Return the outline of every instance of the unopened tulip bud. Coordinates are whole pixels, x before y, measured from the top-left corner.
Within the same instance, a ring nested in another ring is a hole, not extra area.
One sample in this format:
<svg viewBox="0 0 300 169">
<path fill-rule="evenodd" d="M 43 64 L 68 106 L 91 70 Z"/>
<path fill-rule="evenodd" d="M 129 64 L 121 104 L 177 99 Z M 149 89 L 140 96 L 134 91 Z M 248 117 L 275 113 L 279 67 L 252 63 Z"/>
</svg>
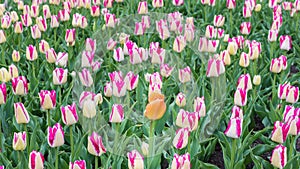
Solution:
<svg viewBox="0 0 300 169">
<path fill-rule="evenodd" d="M 13 64 L 8 67 L 9 73 L 11 75 L 11 79 L 12 78 L 18 77 L 19 72 L 18 74 L 18 68 Z"/>
<path fill-rule="evenodd" d="M 234 0 L 227 0 L 226 3 L 226 7 L 229 9 L 234 9 L 236 6 L 236 1 Z"/>
<path fill-rule="evenodd" d="M 238 88 L 235 93 L 234 96 L 234 104 L 240 106 L 245 106 L 247 103 L 247 91 L 241 88 Z"/>
<path fill-rule="evenodd" d="M 44 167 L 44 157 L 42 153 L 36 151 L 32 151 L 29 156 L 29 160 L 28 167 L 30 169 L 43 169 Z"/>
<path fill-rule="evenodd" d="M 39 94 L 41 108 L 45 110 L 52 109 L 56 106 L 56 94 L 55 90 L 50 91 L 46 90 L 41 90 Z"/>
<path fill-rule="evenodd" d="M 69 169 L 86 169 L 86 164 L 85 160 L 76 160 L 74 163 L 70 162 L 69 165 Z"/>
<path fill-rule="evenodd" d="M 222 27 L 223 26 L 225 21 L 225 17 L 221 15 L 215 15 L 214 18 L 214 26 L 218 27 Z"/>
<path fill-rule="evenodd" d="M 271 140 L 282 144 L 283 143 L 284 143 L 286 139 L 288 134 L 289 128 L 290 127 L 289 124 L 286 124 L 279 121 L 277 121 L 274 123 L 274 127 L 272 133 Z"/>
<path fill-rule="evenodd" d="M 31 27 L 31 35 L 33 39 L 37 39 L 41 38 L 41 32 L 37 25 L 35 25 Z"/>
<path fill-rule="evenodd" d="M 32 61 L 36 60 L 38 57 L 37 51 L 35 46 L 31 45 L 30 45 L 26 47 L 26 56 L 27 60 Z"/>
<path fill-rule="evenodd" d="M 261 10 L 261 4 L 258 4 L 256 5 L 254 10 L 256 11 L 254 12 L 260 12 Z"/>
<path fill-rule="evenodd" d="M 188 143 L 189 136 L 190 132 L 189 134 L 189 129 L 187 128 L 181 128 L 177 130 L 176 133 L 176 134 L 173 140 L 173 146 L 177 149 L 182 149 L 186 147 Z"/>
<path fill-rule="evenodd" d="M 133 150 L 133 151 L 127 153 L 128 161 L 128 168 L 131 169 L 144 169 L 144 158 L 137 150 Z"/>
<path fill-rule="evenodd" d="M 172 67 L 167 64 L 161 64 L 160 68 L 160 72 L 163 77 L 169 77 L 171 74 L 174 68 L 175 67 Z"/>
<path fill-rule="evenodd" d="M 261 76 L 259 75 L 255 75 L 253 78 L 253 84 L 257 86 L 260 85 L 261 81 Z"/>
<path fill-rule="evenodd" d="M 182 52 L 184 49 L 186 45 L 186 40 L 184 36 L 177 36 L 174 41 L 173 46 L 173 50 L 178 53 Z"/>
<path fill-rule="evenodd" d="M 50 47 L 47 41 L 43 40 L 41 40 L 39 44 L 39 51 L 44 54 L 46 53 L 46 51 L 50 49 Z"/>
<path fill-rule="evenodd" d="M 239 77 L 237 85 L 237 88 L 241 88 L 247 91 L 251 90 L 252 88 L 251 78 L 249 73 L 245 74 L 243 74 Z"/>
<path fill-rule="evenodd" d="M 5 32 L 2 30 L 0 30 L 0 44 L 4 43 L 5 41 L 6 43 L 6 39 Z"/>
<path fill-rule="evenodd" d="M 143 152 L 144 156 L 148 156 L 149 152 L 149 144 L 148 144 L 144 142 L 143 141 L 141 146 L 142 154 Z"/>
<path fill-rule="evenodd" d="M 139 79 L 139 75 L 138 74 L 136 75 L 131 71 L 129 71 L 126 75 L 124 79 L 124 80 L 127 85 L 127 90 L 131 91 L 135 89 L 137 87 Z"/>
<path fill-rule="evenodd" d="M 250 63 L 250 58 L 248 54 L 244 52 L 242 52 L 240 57 L 239 64 L 241 67 L 248 67 Z"/>
<path fill-rule="evenodd" d="M 179 93 L 176 98 L 176 105 L 180 107 L 184 107 L 186 104 L 186 99 L 184 94 L 183 93 Z"/>
<path fill-rule="evenodd" d="M 51 13 L 50 9 L 48 5 L 43 5 L 43 15 L 45 19 L 47 19 L 51 18 Z"/>
<path fill-rule="evenodd" d="M 124 119 L 124 110 L 122 105 L 120 104 L 114 104 L 112 107 L 112 111 L 110 115 L 109 121 L 112 123 L 121 123 Z"/>
<path fill-rule="evenodd" d="M 22 105 L 24 104 L 20 102 L 18 103 L 14 103 L 14 109 L 16 121 L 19 124 L 25 124 L 29 123 L 30 119 L 29 115 L 24 105 Z"/>
<path fill-rule="evenodd" d="M 280 73 L 282 71 L 283 65 L 280 59 L 276 58 L 272 59 L 270 66 L 270 71 L 274 73 Z"/>
<path fill-rule="evenodd" d="M 250 34 L 251 28 L 251 22 L 243 22 L 240 26 L 240 30 L 241 34 L 248 35 Z"/>
<path fill-rule="evenodd" d="M 28 84 L 27 79 L 23 76 L 19 76 L 17 77 L 12 79 L 12 83 L 13 93 L 16 95 L 26 95 L 28 92 Z"/>
<path fill-rule="evenodd" d="M 20 60 L 20 56 L 19 51 L 13 50 L 12 57 L 13 62 L 19 62 Z"/>
<path fill-rule="evenodd" d="M 296 86 L 290 86 L 287 88 L 286 95 L 286 102 L 294 104 L 295 103 L 299 100 L 299 88 Z"/>
<path fill-rule="evenodd" d="M 198 125 L 199 115 L 198 117 L 198 112 L 189 112 L 182 109 L 181 108 L 177 116 L 176 121 L 176 125 L 179 127 L 183 128 L 187 128 L 190 130 L 188 131 L 193 131 L 197 129 Z"/>
<path fill-rule="evenodd" d="M 57 55 L 54 49 L 52 48 L 48 49 L 45 53 L 47 62 L 50 63 L 55 63 L 56 61 Z"/>
<path fill-rule="evenodd" d="M 279 41 L 280 39 L 280 49 L 284 50 L 288 50 L 287 51 L 291 49 L 292 47 L 292 40 L 291 36 L 287 35 L 281 35 Z"/>
<path fill-rule="evenodd" d="M 59 123 L 56 123 L 53 127 L 49 126 L 48 127 L 48 133 L 47 137 L 48 143 L 50 147 L 58 147 L 63 145 L 64 143 L 64 133 L 63 129 Z"/>
<path fill-rule="evenodd" d="M 6 85 L 7 84 L 3 83 L 1 84 L 0 85 L 0 105 L 1 105 L 6 103 L 7 95 L 7 90 Z"/>
<path fill-rule="evenodd" d="M 227 48 L 228 51 L 230 55 L 235 55 L 236 54 L 238 49 L 238 44 L 237 46 L 236 42 L 229 42 Z"/>
<path fill-rule="evenodd" d="M 11 80 L 11 76 L 9 72 L 6 68 L 5 69 L 4 67 L 0 69 L 0 81 L 3 82 L 7 82 Z"/>
<path fill-rule="evenodd" d="M 141 1 L 140 3 L 139 1 L 138 10 L 138 14 L 147 14 L 148 12 L 148 6 L 147 1 Z"/>
<path fill-rule="evenodd" d="M 242 132 L 242 127 L 243 119 L 242 119 L 238 117 L 236 118 L 234 118 L 230 119 L 230 120 L 226 129 L 224 132 L 226 136 L 233 138 L 239 138 L 241 136 Z"/>
<path fill-rule="evenodd" d="M 23 31 L 23 27 L 22 22 L 16 22 L 14 28 L 14 32 L 17 34 L 21 34 Z"/>
<path fill-rule="evenodd" d="M 20 132 L 18 133 L 14 133 L 13 144 L 13 149 L 17 151 L 21 151 L 25 150 L 26 146 L 27 146 L 26 139 L 26 132 Z"/>
<path fill-rule="evenodd" d="M 272 165 L 277 168 L 283 169 L 285 166 L 287 162 L 287 148 L 280 144 L 281 145 L 277 145 L 274 149 L 272 153 L 271 159 L 270 160 Z"/>
<path fill-rule="evenodd" d="M 59 26 L 59 17 L 56 15 L 52 15 L 51 18 L 50 27 L 53 28 L 58 28 Z"/>
<path fill-rule="evenodd" d="M 87 148 L 89 153 L 95 156 L 100 156 L 104 153 L 106 153 L 106 150 L 103 144 L 102 137 L 100 136 L 95 132 L 93 132 L 88 138 L 88 146 Z"/>
<path fill-rule="evenodd" d="M 74 102 L 72 105 L 62 106 L 61 108 L 61 112 L 63 123 L 67 125 L 71 125 L 77 123 L 78 119 L 77 111 L 76 109 L 76 105 Z"/>
<path fill-rule="evenodd" d="M 56 85 L 61 85 L 67 82 L 67 77 L 68 71 L 67 69 L 59 68 L 55 68 L 57 69 L 53 70 L 53 84 Z"/>
</svg>

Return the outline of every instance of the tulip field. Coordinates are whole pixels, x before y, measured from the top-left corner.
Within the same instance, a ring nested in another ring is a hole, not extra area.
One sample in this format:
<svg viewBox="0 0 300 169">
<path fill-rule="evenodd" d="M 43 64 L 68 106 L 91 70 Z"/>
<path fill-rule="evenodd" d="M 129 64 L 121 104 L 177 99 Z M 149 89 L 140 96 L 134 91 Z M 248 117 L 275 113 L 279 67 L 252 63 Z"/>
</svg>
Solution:
<svg viewBox="0 0 300 169">
<path fill-rule="evenodd" d="M 299 98 L 300 76 L 300 0 L 0 0 L 0 169 L 163 169 L 300 169 L 300 103 Z"/>
</svg>

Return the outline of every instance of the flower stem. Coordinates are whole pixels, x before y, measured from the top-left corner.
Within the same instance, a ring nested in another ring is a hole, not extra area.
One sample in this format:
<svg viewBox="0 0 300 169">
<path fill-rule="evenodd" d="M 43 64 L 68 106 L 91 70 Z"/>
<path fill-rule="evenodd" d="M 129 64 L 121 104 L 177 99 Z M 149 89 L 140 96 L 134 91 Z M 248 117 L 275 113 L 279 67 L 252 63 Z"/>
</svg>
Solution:
<svg viewBox="0 0 300 169">
<path fill-rule="evenodd" d="M 232 10 L 233 9 L 229 10 L 230 14 L 230 35 L 232 35 L 232 29 L 233 31 L 232 22 Z"/>
<path fill-rule="evenodd" d="M 27 151 L 28 156 L 29 154 L 30 143 L 28 138 L 29 138 L 27 126 L 27 124 L 24 124 L 25 134 L 26 132 L 26 137 Z"/>
<path fill-rule="evenodd" d="M 293 146 L 294 147 L 295 136 L 291 136 L 290 138 L 289 151 L 288 156 L 288 160 L 292 159 L 294 150 Z M 291 168 L 293 168 L 292 166 Z"/>
<path fill-rule="evenodd" d="M 51 119 L 50 115 L 50 111 L 48 109 L 46 113 L 47 113 L 47 123 L 48 127 L 51 126 L 51 121 L 50 117 Z"/>
<path fill-rule="evenodd" d="M 150 123 L 149 136 L 149 149 L 148 168 L 151 168 L 151 165 L 153 158 L 155 150 L 154 148 L 155 142 L 154 133 L 155 125 L 155 121 L 151 121 Z"/>
<path fill-rule="evenodd" d="M 232 145 L 231 158 L 230 168 L 234 169 L 232 168 L 234 168 L 235 160 L 236 146 L 236 139 L 233 139 Z"/>
<path fill-rule="evenodd" d="M 70 157 L 72 162 L 73 158 L 74 148 L 73 132 L 73 125 L 72 125 L 69 127 L 70 131 L 70 137 L 71 151 L 71 157 Z"/>
<path fill-rule="evenodd" d="M 2 62 L 5 66 L 6 65 L 5 58 L 5 50 L 4 52 L 5 49 L 4 44 L 5 46 L 5 42 L 2 47 Z"/>
<path fill-rule="evenodd" d="M 98 167 L 98 156 L 95 156 L 95 169 L 99 168 Z"/>
<path fill-rule="evenodd" d="M 58 169 L 58 159 L 59 147 L 57 147 L 55 155 L 55 169 Z"/>
</svg>

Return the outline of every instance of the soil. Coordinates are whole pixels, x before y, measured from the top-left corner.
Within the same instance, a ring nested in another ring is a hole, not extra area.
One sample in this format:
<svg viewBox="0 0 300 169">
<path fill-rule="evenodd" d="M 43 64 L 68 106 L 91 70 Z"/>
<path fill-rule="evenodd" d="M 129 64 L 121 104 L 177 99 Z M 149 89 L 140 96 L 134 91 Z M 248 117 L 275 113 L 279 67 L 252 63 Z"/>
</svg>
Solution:
<svg viewBox="0 0 300 169">
<path fill-rule="evenodd" d="M 210 157 L 208 161 L 208 163 L 209 163 L 213 164 L 217 166 L 221 169 L 225 169 L 223 157 L 223 154 L 221 146 L 220 146 L 218 142 L 215 147 L 215 150 Z"/>
</svg>

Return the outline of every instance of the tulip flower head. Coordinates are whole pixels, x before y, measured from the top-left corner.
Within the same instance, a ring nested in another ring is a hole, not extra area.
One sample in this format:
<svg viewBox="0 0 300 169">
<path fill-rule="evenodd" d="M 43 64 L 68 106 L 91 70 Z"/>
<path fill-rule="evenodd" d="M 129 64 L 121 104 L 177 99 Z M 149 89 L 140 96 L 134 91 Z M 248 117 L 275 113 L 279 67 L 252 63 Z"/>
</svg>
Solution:
<svg viewBox="0 0 300 169">
<path fill-rule="evenodd" d="M 176 133 L 176 134 L 173 140 L 173 146 L 177 149 L 182 149 L 186 147 L 188 143 L 188 139 L 190 134 L 189 131 L 189 129 L 187 128 L 181 128 L 177 130 Z"/>
<path fill-rule="evenodd" d="M 13 93 L 16 95 L 26 95 L 28 92 L 28 84 L 27 80 L 24 76 L 20 76 L 12 79 L 12 83 Z"/>
<path fill-rule="evenodd" d="M 281 144 L 284 143 L 287 137 L 288 133 L 290 127 L 289 124 L 286 124 L 279 121 L 277 121 L 274 123 L 274 127 L 272 133 L 271 140 Z"/>
<path fill-rule="evenodd" d="M 224 73 L 225 73 L 225 67 L 223 62 L 221 61 L 223 60 L 217 59 L 217 56 L 214 57 L 216 58 L 211 58 L 209 59 L 207 68 L 206 75 L 208 77 L 217 77 Z"/>
<path fill-rule="evenodd" d="M 124 110 L 122 105 L 120 104 L 113 104 L 112 109 L 109 120 L 112 123 L 121 123 L 123 121 L 124 117 Z"/>
<path fill-rule="evenodd" d="M 272 165 L 275 167 L 282 169 L 284 168 L 287 162 L 287 148 L 280 144 L 281 145 L 277 145 L 273 150 L 272 155 L 270 160 Z"/>
<path fill-rule="evenodd" d="M 18 103 L 14 103 L 14 109 L 16 121 L 19 124 L 25 124 L 29 123 L 30 119 L 30 117 L 23 103 L 19 102 Z"/>
<path fill-rule="evenodd" d="M 102 137 L 100 136 L 95 132 L 93 132 L 91 136 L 88 137 L 88 146 L 87 148 L 89 153 L 95 156 L 100 156 L 104 153 L 106 153 L 106 150 L 104 146 L 102 141 Z"/>
<path fill-rule="evenodd" d="M 182 155 L 174 154 L 174 156 L 172 162 L 171 169 L 186 169 L 191 168 L 190 154 L 188 153 Z"/>
<path fill-rule="evenodd" d="M 44 167 L 44 157 L 42 153 L 36 151 L 32 151 L 29 156 L 29 160 L 28 167 L 30 169 L 43 169 Z"/>
<path fill-rule="evenodd" d="M 1 105 L 6 103 L 7 95 L 7 90 L 6 85 L 7 84 L 3 83 L 1 84 L 0 85 L 0 105 Z"/>
<path fill-rule="evenodd" d="M 63 129 L 59 123 L 56 123 L 53 127 L 49 126 L 48 129 L 48 133 L 47 137 L 48 143 L 50 147 L 58 147 L 63 145 L 64 143 L 64 133 Z"/>
<path fill-rule="evenodd" d="M 62 120 L 65 125 L 71 125 L 77 123 L 78 119 L 77 111 L 76 106 L 76 104 L 75 103 L 71 104 L 73 105 L 61 106 L 61 112 Z"/>
<path fill-rule="evenodd" d="M 41 108 L 45 110 L 53 109 L 56 105 L 56 91 L 54 90 L 49 91 L 47 90 L 41 90 L 39 94 Z"/>
<path fill-rule="evenodd" d="M 86 169 L 86 164 L 85 160 L 76 160 L 74 163 L 70 162 L 69 165 L 69 169 Z"/>
<path fill-rule="evenodd" d="M 127 153 L 128 161 L 128 168 L 131 169 L 144 169 L 144 158 L 137 150 L 133 150 L 133 151 Z"/>
<path fill-rule="evenodd" d="M 17 151 L 21 151 L 25 150 L 26 146 L 27 146 L 26 139 L 26 132 L 20 132 L 18 133 L 14 133 L 13 144 L 13 149 Z"/>
<path fill-rule="evenodd" d="M 157 120 L 163 117 L 164 114 L 166 110 L 166 105 L 164 101 L 164 95 L 156 92 L 151 92 L 148 98 L 149 103 L 147 104 L 146 109 L 144 113 L 145 117 L 146 117 L 151 120 Z"/>
</svg>

